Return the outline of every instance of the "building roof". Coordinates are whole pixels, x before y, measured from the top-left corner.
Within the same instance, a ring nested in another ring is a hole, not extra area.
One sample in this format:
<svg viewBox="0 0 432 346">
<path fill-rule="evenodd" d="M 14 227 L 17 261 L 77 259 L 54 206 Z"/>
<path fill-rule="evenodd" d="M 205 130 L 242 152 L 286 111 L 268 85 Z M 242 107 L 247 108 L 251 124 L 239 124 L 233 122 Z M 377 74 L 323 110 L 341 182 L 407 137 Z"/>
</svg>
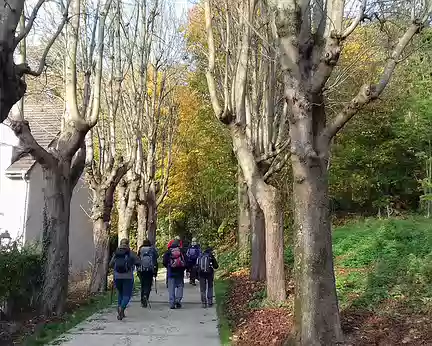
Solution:
<svg viewBox="0 0 432 346">
<path fill-rule="evenodd" d="M 24 118 L 29 122 L 30 128 L 34 138 L 40 146 L 46 149 L 55 138 L 61 129 L 61 121 L 64 110 L 64 106 L 62 101 L 56 98 L 46 95 L 43 96 L 39 95 L 37 97 L 33 96 L 24 97 Z M 31 169 L 35 162 L 35 160 L 29 155 L 28 155 L 11 164 L 6 170 L 6 174 L 19 174 L 26 173 Z"/>
</svg>

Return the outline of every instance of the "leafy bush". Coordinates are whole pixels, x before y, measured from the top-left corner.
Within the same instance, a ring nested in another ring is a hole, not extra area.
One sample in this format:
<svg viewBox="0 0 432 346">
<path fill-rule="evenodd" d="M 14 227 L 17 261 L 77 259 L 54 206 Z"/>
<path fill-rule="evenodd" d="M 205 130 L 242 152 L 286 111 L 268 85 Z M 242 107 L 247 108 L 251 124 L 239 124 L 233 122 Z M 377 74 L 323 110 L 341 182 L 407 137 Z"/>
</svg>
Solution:
<svg viewBox="0 0 432 346">
<path fill-rule="evenodd" d="M 337 229 L 334 234 L 334 249 L 338 291 L 342 306 L 347 305 L 362 306 L 372 309 L 389 299 L 403 302 L 416 310 L 432 310 L 432 305 L 427 298 L 432 298 L 432 289 L 430 285 L 432 278 L 432 226 L 429 220 L 419 217 L 413 217 L 406 220 L 389 219 L 385 220 L 369 220 L 364 223 L 350 225 Z"/>
<path fill-rule="evenodd" d="M 37 252 L 35 248 L 28 247 L 20 249 L 15 243 L 10 246 L 0 247 L 0 301 L 2 305 L 7 307 L 7 311 L 11 313 L 15 311 L 22 310 L 32 307 L 35 307 L 41 286 L 42 282 L 42 261 L 41 254 Z"/>
<path fill-rule="evenodd" d="M 342 227 L 337 227 L 333 233 L 333 246 L 335 261 L 336 282 L 339 300 L 342 308 L 355 307 L 364 307 L 372 310 L 379 309 L 381 304 L 389 300 L 397 301 L 406 305 L 417 311 L 432 312 L 432 249 L 432 225 L 429 220 L 422 217 L 412 217 L 405 220 L 393 219 L 380 220 L 374 219 L 367 219 L 362 222 L 350 223 Z M 285 250 L 285 263 L 292 268 L 294 260 L 293 252 L 291 246 Z"/>
<path fill-rule="evenodd" d="M 225 277 L 234 272 L 242 268 L 240 256 L 239 251 L 236 249 L 230 250 L 223 252 L 217 254 L 217 258 L 219 266 L 219 270 L 216 271 L 216 275 L 219 277 Z"/>
</svg>

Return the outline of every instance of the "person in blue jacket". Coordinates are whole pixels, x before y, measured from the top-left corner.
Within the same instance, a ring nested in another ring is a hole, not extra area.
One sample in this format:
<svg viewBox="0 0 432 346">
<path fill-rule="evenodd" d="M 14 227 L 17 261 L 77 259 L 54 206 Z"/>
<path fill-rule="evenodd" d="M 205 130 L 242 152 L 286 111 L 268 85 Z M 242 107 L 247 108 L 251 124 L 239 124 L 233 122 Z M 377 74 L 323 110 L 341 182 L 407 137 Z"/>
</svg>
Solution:
<svg viewBox="0 0 432 346">
<path fill-rule="evenodd" d="M 117 249 L 114 253 L 109 264 L 110 267 L 114 268 L 114 278 L 115 286 L 118 292 L 118 314 L 117 319 L 122 320 L 125 316 L 125 311 L 133 293 L 134 279 L 134 267 L 140 264 L 139 258 L 136 255 L 130 248 L 128 239 L 122 239 Z"/>
<path fill-rule="evenodd" d="M 196 286 L 197 272 L 197 260 L 201 255 L 201 249 L 199 244 L 198 243 L 196 238 L 194 237 L 186 253 L 187 263 L 187 271 L 189 272 L 190 276 L 190 284 Z"/>
</svg>

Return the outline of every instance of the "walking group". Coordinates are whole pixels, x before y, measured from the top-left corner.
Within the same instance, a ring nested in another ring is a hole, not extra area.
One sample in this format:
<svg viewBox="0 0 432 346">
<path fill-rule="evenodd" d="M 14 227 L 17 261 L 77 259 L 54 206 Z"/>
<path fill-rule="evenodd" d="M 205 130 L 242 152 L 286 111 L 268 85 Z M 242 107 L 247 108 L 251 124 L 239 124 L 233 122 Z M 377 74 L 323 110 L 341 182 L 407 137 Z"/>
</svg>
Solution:
<svg viewBox="0 0 432 346">
<path fill-rule="evenodd" d="M 218 264 L 211 247 L 206 247 L 203 252 L 195 237 L 186 250 L 181 239 L 177 237 L 168 243 L 167 250 L 163 255 L 162 262 L 167 271 L 166 284 L 169 295 L 169 308 L 174 309 L 180 309 L 182 305 L 185 271 L 189 276 L 190 284 L 195 286 L 199 280 L 202 308 L 213 307 L 213 292 L 214 270 L 218 268 Z M 125 311 L 133 293 L 134 283 L 134 273 L 136 269 L 141 285 L 141 305 L 146 308 L 149 304 L 149 299 L 153 284 L 158 274 L 158 252 L 149 240 L 145 240 L 136 254 L 131 250 L 127 239 L 122 239 L 109 264 L 114 270 L 114 282 L 118 295 L 118 319 L 122 320 L 125 316 Z"/>
</svg>

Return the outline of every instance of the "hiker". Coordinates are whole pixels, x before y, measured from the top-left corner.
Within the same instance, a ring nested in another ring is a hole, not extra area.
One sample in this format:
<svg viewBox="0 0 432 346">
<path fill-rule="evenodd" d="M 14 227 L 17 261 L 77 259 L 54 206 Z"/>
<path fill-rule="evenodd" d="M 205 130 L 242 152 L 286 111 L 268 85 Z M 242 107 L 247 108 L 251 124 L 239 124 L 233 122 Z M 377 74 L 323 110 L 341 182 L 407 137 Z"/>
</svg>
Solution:
<svg viewBox="0 0 432 346">
<path fill-rule="evenodd" d="M 197 238 L 196 240 L 195 236 L 192 240 L 191 244 L 186 253 L 187 263 L 187 271 L 189 272 L 190 278 L 190 284 L 196 286 L 197 270 L 197 260 L 201 255 L 201 250 L 200 246 L 197 242 Z"/>
<path fill-rule="evenodd" d="M 140 280 L 141 286 L 141 307 L 147 307 L 150 294 L 153 282 L 153 278 L 157 278 L 158 266 L 157 260 L 158 258 L 158 254 L 157 250 L 153 247 L 150 241 L 147 238 L 140 247 L 138 252 L 138 256 L 140 260 L 140 264 L 138 267 L 138 275 Z"/>
<path fill-rule="evenodd" d="M 171 249 L 170 248 L 175 241 L 177 241 L 179 244 L 181 249 L 183 249 L 183 242 L 180 237 L 180 236 L 177 235 L 174 239 L 170 240 L 168 244 L 167 245 L 167 249 Z"/>
<path fill-rule="evenodd" d="M 180 247 L 180 248 L 183 254 L 183 243 L 180 237 L 180 236 L 177 235 L 174 239 L 170 240 L 168 244 L 167 245 L 167 249 L 169 250 L 173 243 L 177 241 L 179 243 Z M 166 286 L 168 289 L 168 272 L 167 270 L 166 277 Z"/>
<path fill-rule="evenodd" d="M 218 268 L 218 264 L 214 255 L 211 247 L 207 247 L 203 254 L 198 258 L 197 262 L 197 266 L 200 285 L 200 289 L 202 306 L 204 308 L 213 306 L 213 292 L 214 270 Z"/>
<path fill-rule="evenodd" d="M 167 274 L 169 297 L 169 304 L 171 309 L 182 308 L 181 301 L 183 297 L 184 277 L 184 272 L 186 268 L 186 264 L 185 257 L 182 252 L 180 248 L 180 244 L 176 239 L 171 245 L 167 252 L 164 255 L 163 260 L 163 264 L 167 269 Z"/>
<path fill-rule="evenodd" d="M 129 239 L 122 239 L 119 246 L 114 253 L 109 264 L 110 267 L 114 268 L 114 281 L 118 294 L 118 309 L 117 307 L 118 314 L 117 319 L 122 320 L 125 316 L 125 310 L 131 298 L 134 284 L 134 266 L 139 265 L 140 261 L 134 252 L 129 248 Z"/>
</svg>

